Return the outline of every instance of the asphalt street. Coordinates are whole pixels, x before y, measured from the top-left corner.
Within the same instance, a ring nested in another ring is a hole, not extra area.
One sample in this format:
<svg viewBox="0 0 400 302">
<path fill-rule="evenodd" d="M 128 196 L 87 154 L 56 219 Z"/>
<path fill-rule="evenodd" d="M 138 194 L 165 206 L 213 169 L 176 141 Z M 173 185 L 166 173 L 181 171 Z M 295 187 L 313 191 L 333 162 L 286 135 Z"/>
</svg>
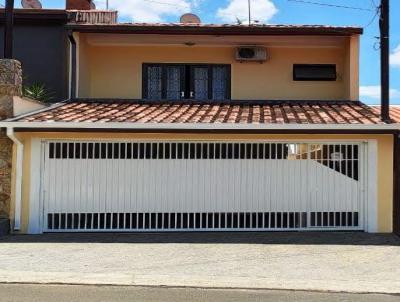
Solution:
<svg viewBox="0 0 400 302">
<path fill-rule="evenodd" d="M 141 301 L 152 302 L 188 302 L 207 301 L 230 302 L 256 301 L 277 302 L 334 302 L 338 301 L 343 302 L 373 302 L 377 301 L 382 302 L 391 302 L 400 301 L 400 296 L 390 295 L 364 294 L 323 293 L 296 291 L 275 291 L 253 290 L 223 290 L 184 288 L 129 287 L 93 286 L 50 285 L 0 284 L 0 302 L 18 302 L 22 301 L 39 302 L 53 301 L 62 302 L 70 302 L 74 301 L 85 302 L 101 302 L 105 301 L 122 302 L 128 301 L 131 302 Z"/>
</svg>

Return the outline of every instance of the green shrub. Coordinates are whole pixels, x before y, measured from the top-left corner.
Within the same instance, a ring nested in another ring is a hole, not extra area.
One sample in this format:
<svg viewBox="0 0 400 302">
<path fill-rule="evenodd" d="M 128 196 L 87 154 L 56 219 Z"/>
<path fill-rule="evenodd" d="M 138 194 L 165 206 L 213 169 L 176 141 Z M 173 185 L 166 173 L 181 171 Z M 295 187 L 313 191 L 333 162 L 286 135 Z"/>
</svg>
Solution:
<svg viewBox="0 0 400 302">
<path fill-rule="evenodd" d="M 33 84 L 28 86 L 24 86 L 23 89 L 23 95 L 28 98 L 36 100 L 44 103 L 51 102 L 54 98 L 54 92 L 47 88 L 44 84 L 39 83 L 35 83 Z"/>
</svg>

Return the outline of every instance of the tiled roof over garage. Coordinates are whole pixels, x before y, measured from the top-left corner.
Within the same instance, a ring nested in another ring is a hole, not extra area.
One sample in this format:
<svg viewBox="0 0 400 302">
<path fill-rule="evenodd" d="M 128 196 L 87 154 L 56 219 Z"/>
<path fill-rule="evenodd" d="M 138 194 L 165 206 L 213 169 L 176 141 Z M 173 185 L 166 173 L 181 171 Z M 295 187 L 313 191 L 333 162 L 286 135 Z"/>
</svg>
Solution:
<svg viewBox="0 0 400 302">
<path fill-rule="evenodd" d="M 106 100 L 81 100 L 59 104 L 41 112 L 15 119 L 14 121 L 25 122 L 75 122 L 106 123 L 110 122 L 119 123 L 217 123 L 244 124 L 381 124 L 379 114 L 363 103 L 351 101 L 269 101 L 261 102 L 235 101 L 216 103 L 172 102 L 157 103 L 152 102 L 125 100 L 112 101 Z"/>
<path fill-rule="evenodd" d="M 392 122 L 396 123 L 400 123 L 400 105 L 391 105 L 390 108 L 390 115 Z M 381 106 L 373 105 L 375 106 L 371 106 L 371 107 L 375 113 L 380 114 L 380 110 Z"/>
</svg>

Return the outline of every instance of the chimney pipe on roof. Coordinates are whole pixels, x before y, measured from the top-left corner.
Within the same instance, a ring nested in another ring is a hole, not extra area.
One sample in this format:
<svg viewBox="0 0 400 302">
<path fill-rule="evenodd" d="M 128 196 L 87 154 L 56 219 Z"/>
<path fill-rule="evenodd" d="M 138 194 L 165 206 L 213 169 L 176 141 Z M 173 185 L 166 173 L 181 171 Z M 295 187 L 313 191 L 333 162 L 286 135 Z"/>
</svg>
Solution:
<svg viewBox="0 0 400 302">
<path fill-rule="evenodd" d="M 69 10 L 90 10 L 91 8 L 91 0 L 66 0 L 66 9 Z"/>
</svg>

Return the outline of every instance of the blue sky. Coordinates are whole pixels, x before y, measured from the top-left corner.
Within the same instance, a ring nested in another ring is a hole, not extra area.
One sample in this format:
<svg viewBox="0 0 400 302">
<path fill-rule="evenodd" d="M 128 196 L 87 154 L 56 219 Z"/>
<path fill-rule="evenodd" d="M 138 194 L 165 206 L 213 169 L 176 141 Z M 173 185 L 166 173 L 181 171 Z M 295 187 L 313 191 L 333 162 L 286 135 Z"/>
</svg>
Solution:
<svg viewBox="0 0 400 302">
<path fill-rule="evenodd" d="M 355 25 L 365 27 L 365 31 L 361 41 L 361 62 L 360 77 L 362 89 L 361 100 L 367 103 L 379 103 L 379 53 L 377 36 L 379 36 L 378 17 L 373 18 L 376 14 L 376 6 L 381 0 L 252 0 L 252 12 L 254 19 L 262 23 L 287 24 L 320 24 L 343 25 Z M 109 0 L 110 7 L 119 10 L 121 22 L 139 21 L 152 22 L 176 22 L 182 13 L 191 11 L 199 15 L 204 23 L 225 23 L 234 22 L 236 18 L 243 19 L 247 16 L 247 0 Z M 391 71 L 392 103 L 400 104 L 400 0 L 391 0 L 391 49 L 393 53 Z M 65 0 L 41 0 L 44 8 L 61 8 L 65 6 Z M 349 9 L 311 4 L 303 2 L 311 2 L 347 6 L 361 9 Z M 97 8 L 103 8 L 106 0 L 96 0 Z M 20 1 L 16 0 L 18 7 Z M 0 0 L 3 5 L 5 0 Z"/>
</svg>

